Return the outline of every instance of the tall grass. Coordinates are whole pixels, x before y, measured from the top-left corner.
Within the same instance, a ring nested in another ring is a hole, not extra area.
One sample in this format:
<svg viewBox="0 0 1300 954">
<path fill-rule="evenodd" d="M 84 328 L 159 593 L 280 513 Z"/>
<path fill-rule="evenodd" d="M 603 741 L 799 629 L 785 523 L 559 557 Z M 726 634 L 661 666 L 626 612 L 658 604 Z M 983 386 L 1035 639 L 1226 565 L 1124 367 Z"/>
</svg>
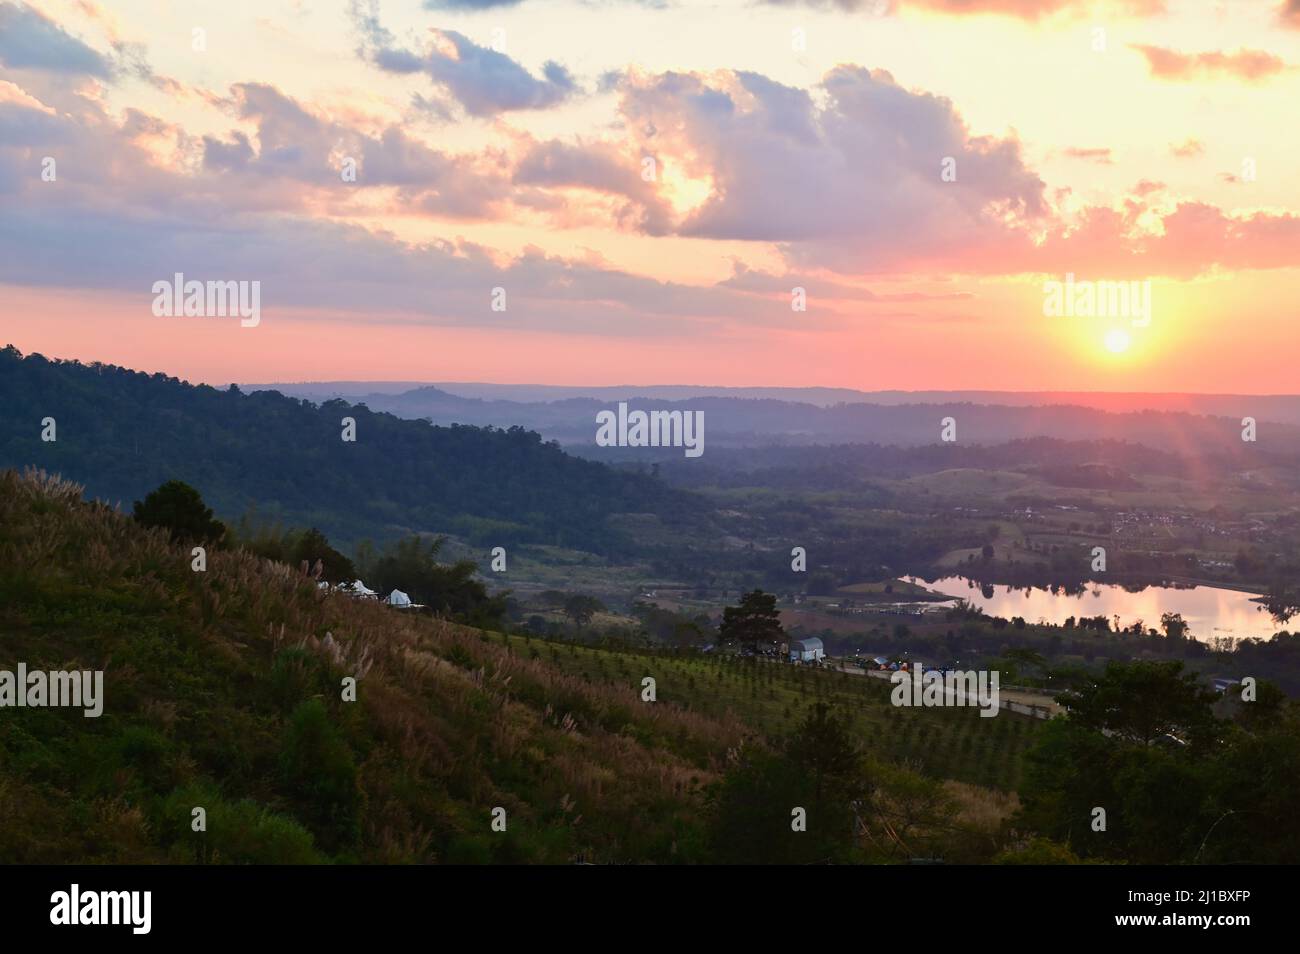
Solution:
<svg viewBox="0 0 1300 954">
<path fill-rule="evenodd" d="M 641 702 L 634 687 L 589 680 L 515 651 L 514 645 L 447 622 L 321 592 L 302 571 L 237 550 L 212 550 L 204 573 L 191 570 L 191 551 L 102 504 L 81 502 L 81 488 L 46 473 L 0 472 L 0 667 L 105 669 L 105 714 L 95 721 L 65 710 L 9 709 L 0 727 L 0 861 L 268 861 L 248 832 L 276 833 L 287 860 L 302 860 L 304 837 L 312 857 L 324 861 L 438 861 L 695 860 L 703 792 L 746 731 L 738 719 Z M 175 808 L 180 797 L 208 798 L 209 830 L 198 834 Z M 326 727 L 294 728 L 294 713 L 316 704 Z M 490 831 L 490 812 L 499 805 L 507 810 L 507 832 Z M 138 730 L 150 733 L 149 754 L 121 742 Z M 343 677 L 357 678 L 357 703 L 342 701 Z M 336 823 L 343 804 L 356 805 L 355 826 Z M 330 790 L 308 782 L 333 764 Z M 324 731 L 338 743 L 304 744 Z"/>
</svg>

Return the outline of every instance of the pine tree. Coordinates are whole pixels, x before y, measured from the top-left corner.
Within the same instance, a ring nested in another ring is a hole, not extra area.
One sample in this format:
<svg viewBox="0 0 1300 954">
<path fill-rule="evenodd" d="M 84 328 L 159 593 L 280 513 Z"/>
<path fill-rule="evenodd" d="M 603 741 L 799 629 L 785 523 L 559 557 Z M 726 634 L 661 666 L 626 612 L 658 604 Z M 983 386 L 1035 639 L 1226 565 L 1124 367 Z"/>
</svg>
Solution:
<svg viewBox="0 0 1300 954">
<path fill-rule="evenodd" d="M 754 650 L 761 644 L 779 643 L 785 635 L 776 606 L 776 596 L 757 589 L 744 595 L 738 607 L 725 607 L 719 637 L 724 641 L 733 640 Z"/>
</svg>

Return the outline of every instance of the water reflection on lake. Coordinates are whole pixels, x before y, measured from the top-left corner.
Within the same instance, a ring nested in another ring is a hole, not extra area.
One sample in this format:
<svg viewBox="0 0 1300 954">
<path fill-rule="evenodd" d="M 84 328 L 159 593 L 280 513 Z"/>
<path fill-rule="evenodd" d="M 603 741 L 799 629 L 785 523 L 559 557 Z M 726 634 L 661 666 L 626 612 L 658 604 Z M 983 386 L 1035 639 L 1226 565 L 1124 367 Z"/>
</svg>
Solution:
<svg viewBox="0 0 1300 954">
<path fill-rule="evenodd" d="M 908 580 L 945 594 L 965 599 L 989 615 L 1007 618 L 1018 616 L 1032 623 L 1043 621 L 1059 625 L 1069 618 L 1107 616 L 1114 626 L 1114 616 L 1119 615 L 1121 629 L 1141 619 L 1144 629 L 1160 628 L 1160 616 L 1166 612 L 1180 613 L 1189 625 L 1191 636 L 1203 642 L 1216 637 L 1241 638 L 1253 636 L 1266 638 L 1283 629 L 1299 627 L 1274 622 L 1269 613 L 1251 599 L 1254 594 L 1208 586 L 1181 588 L 1154 585 L 1133 593 L 1116 584 L 1091 585 L 1081 593 L 1073 595 L 1037 587 L 1015 589 L 1007 586 L 984 586 L 961 576 L 950 576 L 929 584 L 913 577 Z"/>
</svg>

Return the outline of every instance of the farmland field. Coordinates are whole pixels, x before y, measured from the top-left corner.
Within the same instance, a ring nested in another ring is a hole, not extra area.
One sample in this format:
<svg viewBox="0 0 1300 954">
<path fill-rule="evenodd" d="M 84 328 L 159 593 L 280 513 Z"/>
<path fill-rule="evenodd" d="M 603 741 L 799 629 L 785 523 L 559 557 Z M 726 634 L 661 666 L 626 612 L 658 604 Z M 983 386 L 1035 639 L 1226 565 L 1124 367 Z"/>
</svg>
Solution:
<svg viewBox="0 0 1300 954">
<path fill-rule="evenodd" d="M 674 655 L 670 653 L 606 648 L 512 636 L 504 637 L 514 652 L 537 657 L 595 684 L 622 684 L 639 697 L 643 677 L 654 677 L 658 705 L 668 704 L 718 717 L 731 712 L 760 736 L 774 738 L 784 735 L 816 701 L 826 701 L 847 711 L 864 750 L 881 757 L 909 764 L 926 774 L 1005 791 L 1015 790 L 1021 780 L 1023 754 L 1033 743 L 1041 723 L 1032 718 L 1004 711 L 994 718 L 981 718 L 975 708 L 900 708 L 890 704 L 890 684 L 862 676 L 731 655 Z"/>
</svg>

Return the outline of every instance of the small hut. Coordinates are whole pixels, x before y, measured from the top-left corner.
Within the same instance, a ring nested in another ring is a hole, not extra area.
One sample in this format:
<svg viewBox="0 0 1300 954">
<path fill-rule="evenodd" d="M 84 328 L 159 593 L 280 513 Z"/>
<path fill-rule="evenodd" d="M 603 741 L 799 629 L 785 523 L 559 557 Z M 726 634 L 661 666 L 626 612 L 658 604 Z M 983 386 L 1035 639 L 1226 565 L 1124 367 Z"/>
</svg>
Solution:
<svg viewBox="0 0 1300 954">
<path fill-rule="evenodd" d="M 789 658 L 791 662 L 805 663 L 818 661 L 825 657 L 824 647 L 821 639 L 816 637 L 809 637 L 791 641 L 789 645 Z"/>
</svg>

